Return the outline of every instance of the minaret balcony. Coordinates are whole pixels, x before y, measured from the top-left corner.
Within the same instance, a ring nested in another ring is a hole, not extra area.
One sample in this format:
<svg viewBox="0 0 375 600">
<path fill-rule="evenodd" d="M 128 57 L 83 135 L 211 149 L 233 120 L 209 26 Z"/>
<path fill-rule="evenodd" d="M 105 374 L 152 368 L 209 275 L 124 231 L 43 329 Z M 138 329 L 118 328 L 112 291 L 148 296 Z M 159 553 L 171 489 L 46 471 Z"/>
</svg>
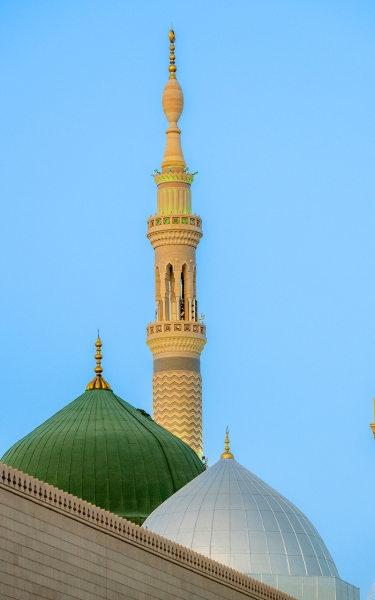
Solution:
<svg viewBox="0 0 375 600">
<path fill-rule="evenodd" d="M 153 353 L 178 350 L 183 351 L 201 352 L 206 342 L 206 327 L 204 323 L 195 321 L 165 321 L 149 323 L 146 329 L 147 333 L 146 342 Z"/>
<path fill-rule="evenodd" d="M 187 244 L 196 247 L 203 235 L 202 226 L 202 220 L 199 216 L 195 215 L 169 214 L 171 215 L 156 215 L 148 219 L 148 229 L 147 236 L 154 248 L 163 245 Z"/>
<path fill-rule="evenodd" d="M 171 214 L 172 215 L 157 215 L 153 216 L 148 219 L 148 229 L 157 228 L 161 227 L 164 228 L 166 227 L 171 228 L 178 228 L 182 226 L 184 228 L 191 226 L 199 230 L 201 230 L 202 219 L 196 215 L 183 215 L 179 214 L 175 215 Z"/>
</svg>

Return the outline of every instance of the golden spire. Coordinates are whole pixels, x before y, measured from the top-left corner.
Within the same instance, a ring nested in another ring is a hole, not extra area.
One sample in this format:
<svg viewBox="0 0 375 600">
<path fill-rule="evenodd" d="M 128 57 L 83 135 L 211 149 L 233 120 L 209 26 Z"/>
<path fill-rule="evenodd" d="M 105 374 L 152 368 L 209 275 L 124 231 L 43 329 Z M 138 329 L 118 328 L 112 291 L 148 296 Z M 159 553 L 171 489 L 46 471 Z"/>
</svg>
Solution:
<svg viewBox="0 0 375 600">
<path fill-rule="evenodd" d="M 181 132 L 177 124 L 183 110 L 184 101 L 182 89 L 176 78 L 175 53 L 174 55 L 175 45 L 175 34 L 172 28 L 169 32 L 170 48 L 170 63 L 169 67 L 170 77 L 164 89 L 162 100 L 163 109 L 166 117 L 169 122 L 169 126 L 166 132 L 167 136 L 165 153 L 162 163 L 162 169 L 165 174 L 171 171 L 181 172 L 186 166 L 181 146 L 180 134 Z"/>
<path fill-rule="evenodd" d="M 109 383 L 105 381 L 101 374 L 103 370 L 101 363 L 102 355 L 100 350 L 102 345 L 99 335 L 99 330 L 98 332 L 98 336 L 97 340 L 95 344 L 97 350 L 94 357 L 96 360 L 96 366 L 94 370 L 96 374 L 93 380 L 87 385 L 86 390 L 101 389 L 111 390 Z"/>
<path fill-rule="evenodd" d="M 222 459 L 234 459 L 234 455 L 230 452 L 229 443 L 230 443 L 229 436 L 229 429 L 227 426 L 226 431 L 225 446 L 225 450 L 223 454 L 221 456 Z"/>
<path fill-rule="evenodd" d="M 169 32 L 169 39 L 171 43 L 170 46 L 170 65 L 168 69 L 170 73 L 170 79 L 176 79 L 175 72 L 176 74 L 177 68 L 175 65 L 175 53 L 174 55 L 175 48 L 174 44 L 175 40 L 175 34 L 172 28 Z"/>
</svg>

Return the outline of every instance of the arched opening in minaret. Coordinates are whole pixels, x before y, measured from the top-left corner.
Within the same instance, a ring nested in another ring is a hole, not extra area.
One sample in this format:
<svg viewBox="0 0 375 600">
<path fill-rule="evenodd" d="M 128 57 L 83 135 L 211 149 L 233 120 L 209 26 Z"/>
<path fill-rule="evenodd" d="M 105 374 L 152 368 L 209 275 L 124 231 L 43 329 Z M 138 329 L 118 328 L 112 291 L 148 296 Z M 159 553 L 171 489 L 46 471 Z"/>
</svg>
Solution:
<svg viewBox="0 0 375 600">
<path fill-rule="evenodd" d="M 180 283 L 180 316 L 181 320 L 189 320 L 188 299 L 188 292 L 189 280 L 188 265 L 185 263 L 182 267 Z"/>
<path fill-rule="evenodd" d="M 174 279 L 174 274 L 172 265 L 168 264 L 166 268 L 166 292 L 165 313 L 164 320 L 173 320 L 173 301 Z"/>
<path fill-rule="evenodd" d="M 180 318 L 181 320 L 185 320 L 185 272 L 186 265 L 184 265 L 181 272 L 180 279 L 180 299 L 179 297 L 180 305 Z"/>
<path fill-rule="evenodd" d="M 194 266 L 193 275 L 193 291 L 192 312 L 192 320 L 197 321 L 198 319 L 198 303 L 196 297 L 196 266 Z"/>
<path fill-rule="evenodd" d="M 158 266 L 156 266 L 155 269 L 155 299 L 156 303 L 155 314 L 155 321 L 162 321 L 161 293 L 160 270 Z"/>
</svg>

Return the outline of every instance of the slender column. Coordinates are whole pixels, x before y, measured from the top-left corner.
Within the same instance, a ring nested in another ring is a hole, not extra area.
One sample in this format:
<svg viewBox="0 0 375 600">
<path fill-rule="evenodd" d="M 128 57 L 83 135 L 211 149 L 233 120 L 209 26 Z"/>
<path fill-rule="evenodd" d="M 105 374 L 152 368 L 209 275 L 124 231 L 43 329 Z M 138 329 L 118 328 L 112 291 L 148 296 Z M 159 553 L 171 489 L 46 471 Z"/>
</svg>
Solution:
<svg viewBox="0 0 375 600">
<path fill-rule="evenodd" d="M 192 299 L 190 296 L 188 299 L 188 311 L 189 321 L 192 321 Z"/>
<path fill-rule="evenodd" d="M 162 317 L 162 321 L 165 321 L 166 319 L 166 299 L 164 296 L 162 299 L 163 314 Z"/>
</svg>

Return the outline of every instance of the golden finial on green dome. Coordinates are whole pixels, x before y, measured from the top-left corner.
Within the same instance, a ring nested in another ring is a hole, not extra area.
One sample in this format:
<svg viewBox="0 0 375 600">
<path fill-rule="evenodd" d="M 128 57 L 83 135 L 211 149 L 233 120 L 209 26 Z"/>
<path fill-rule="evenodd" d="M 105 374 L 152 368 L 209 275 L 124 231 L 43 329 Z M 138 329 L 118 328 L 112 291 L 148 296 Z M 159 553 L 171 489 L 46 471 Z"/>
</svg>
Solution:
<svg viewBox="0 0 375 600">
<path fill-rule="evenodd" d="M 98 336 L 97 340 L 95 344 L 97 350 L 94 357 L 96 360 L 96 366 L 94 370 L 96 374 L 93 380 L 87 385 L 86 390 L 101 389 L 111 390 L 109 383 L 105 381 L 101 374 L 103 370 L 101 363 L 102 355 L 100 350 L 102 346 L 98 330 Z"/>
<path fill-rule="evenodd" d="M 223 454 L 221 456 L 222 459 L 234 459 L 234 455 L 230 452 L 229 443 L 230 443 L 229 436 L 229 429 L 227 426 L 226 431 L 225 446 L 225 450 Z"/>
<path fill-rule="evenodd" d="M 169 69 L 170 75 L 169 79 L 176 79 L 176 75 L 175 74 L 177 70 L 177 68 L 175 65 L 175 53 L 174 55 L 175 47 L 174 43 L 175 41 L 175 34 L 172 28 L 169 32 L 170 50 L 170 65 L 168 69 Z"/>
</svg>

